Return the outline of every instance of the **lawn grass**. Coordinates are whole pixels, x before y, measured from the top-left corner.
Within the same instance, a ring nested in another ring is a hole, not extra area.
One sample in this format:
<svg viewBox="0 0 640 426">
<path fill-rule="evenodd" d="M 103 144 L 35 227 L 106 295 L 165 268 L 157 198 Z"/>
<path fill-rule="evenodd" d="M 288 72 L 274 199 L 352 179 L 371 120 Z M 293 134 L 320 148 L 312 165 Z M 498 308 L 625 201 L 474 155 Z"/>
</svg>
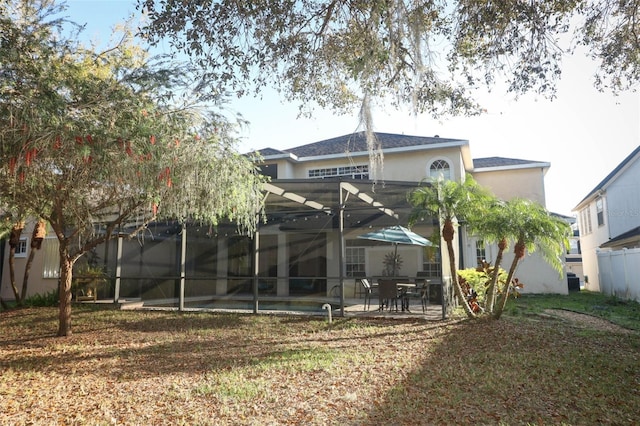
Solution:
<svg viewBox="0 0 640 426">
<path fill-rule="evenodd" d="M 527 315 L 533 313 L 539 313 L 546 309 L 564 309 L 576 312 L 584 313 L 606 319 L 617 325 L 631 329 L 640 330 L 640 302 L 623 300 L 596 292 L 582 290 L 578 292 L 570 292 L 569 295 L 543 294 L 526 295 L 509 302 L 509 312 L 513 315 Z"/>
<path fill-rule="evenodd" d="M 544 309 L 557 308 L 594 313 L 638 331 L 637 308 L 594 293 L 581 292 L 567 296 L 526 296 L 510 304 L 506 315 L 499 321 L 454 320 L 429 322 L 419 319 L 335 318 L 331 326 L 323 317 L 145 311 L 124 311 L 88 305 L 74 305 L 72 337 L 55 338 L 57 310 L 53 308 L 29 308 L 0 313 L 0 424 L 97 424 L 305 425 L 472 424 L 518 425 L 525 424 L 636 424 L 640 397 L 640 332 L 625 330 L 618 332 L 590 329 L 540 314 Z"/>
</svg>

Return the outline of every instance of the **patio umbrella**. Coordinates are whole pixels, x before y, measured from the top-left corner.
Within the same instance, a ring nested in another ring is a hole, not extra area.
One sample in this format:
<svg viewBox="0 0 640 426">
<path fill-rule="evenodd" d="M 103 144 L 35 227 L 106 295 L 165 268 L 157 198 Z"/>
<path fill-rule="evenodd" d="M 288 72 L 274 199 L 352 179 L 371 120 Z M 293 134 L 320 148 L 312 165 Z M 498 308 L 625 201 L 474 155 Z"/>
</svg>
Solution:
<svg viewBox="0 0 640 426">
<path fill-rule="evenodd" d="M 358 236 L 358 238 L 392 243 L 395 247 L 394 254 L 394 263 L 397 262 L 397 250 L 398 244 L 402 244 L 424 246 L 435 246 L 432 242 L 416 233 L 402 226 L 396 225 L 371 232 Z M 395 263 L 394 264 L 394 276 L 396 271 Z"/>
</svg>

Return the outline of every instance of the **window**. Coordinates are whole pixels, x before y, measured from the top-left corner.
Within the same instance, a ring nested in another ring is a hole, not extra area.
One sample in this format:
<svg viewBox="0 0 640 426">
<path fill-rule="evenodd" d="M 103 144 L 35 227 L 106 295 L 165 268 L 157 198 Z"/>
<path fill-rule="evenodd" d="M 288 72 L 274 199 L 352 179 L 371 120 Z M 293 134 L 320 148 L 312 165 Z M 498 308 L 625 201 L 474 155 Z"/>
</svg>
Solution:
<svg viewBox="0 0 640 426">
<path fill-rule="evenodd" d="M 27 237 L 21 237 L 15 250 L 14 256 L 17 257 L 26 257 L 27 255 L 28 240 Z"/>
<path fill-rule="evenodd" d="M 365 247 L 346 247 L 346 276 L 349 277 L 360 276 L 364 276 L 365 272 Z"/>
<path fill-rule="evenodd" d="M 445 160 L 440 159 L 435 161 L 430 165 L 429 172 L 429 177 L 436 179 L 441 176 L 445 179 L 450 180 L 451 178 L 451 169 L 449 163 Z"/>
<path fill-rule="evenodd" d="M 267 176 L 273 179 L 277 179 L 278 177 L 278 165 L 274 163 L 275 164 L 263 164 L 259 166 L 260 173 L 265 176 Z"/>
<path fill-rule="evenodd" d="M 598 226 L 603 226 L 604 224 L 604 216 L 603 199 L 599 196 L 596 200 L 597 221 Z"/>
<path fill-rule="evenodd" d="M 580 220 L 580 224 L 582 228 L 581 231 L 581 235 L 587 235 L 591 233 L 592 231 L 591 219 L 590 212 L 590 206 L 587 206 L 586 208 L 581 211 Z"/>
<path fill-rule="evenodd" d="M 59 278 L 59 268 L 60 264 L 59 249 L 59 243 L 56 237 L 49 238 L 45 238 L 43 242 L 44 262 L 43 274 L 43 278 Z"/>
<path fill-rule="evenodd" d="M 436 248 L 427 248 L 425 251 L 425 259 L 423 263 L 423 269 L 426 273 L 426 278 L 440 278 L 442 269 L 440 251 Z"/>
<path fill-rule="evenodd" d="M 477 240 L 476 243 L 476 259 L 477 265 L 482 265 L 486 260 L 486 248 L 483 240 Z"/>
<path fill-rule="evenodd" d="M 317 178 L 334 177 L 339 176 L 348 177 L 354 179 L 362 179 L 364 180 L 369 179 L 368 165 L 360 165 L 356 166 L 336 167 L 331 168 L 313 169 L 308 170 L 308 178 Z"/>
</svg>

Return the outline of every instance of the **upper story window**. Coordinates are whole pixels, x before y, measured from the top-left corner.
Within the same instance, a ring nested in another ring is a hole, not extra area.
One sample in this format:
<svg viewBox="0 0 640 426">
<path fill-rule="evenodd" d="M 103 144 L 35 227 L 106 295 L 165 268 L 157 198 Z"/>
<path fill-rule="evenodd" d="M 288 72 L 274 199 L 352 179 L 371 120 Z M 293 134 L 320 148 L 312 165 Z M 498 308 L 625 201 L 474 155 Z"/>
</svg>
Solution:
<svg viewBox="0 0 640 426">
<path fill-rule="evenodd" d="M 597 221 L 598 226 L 603 226 L 604 224 L 604 206 L 603 199 L 599 196 L 596 200 Z"/>
<path fill-rule="evenodd" d="M 447 160 L 439 159 L 430 164 L 429 171 L 429 177 L 436 179 L 440 176 L 447 180 L 451 180 L 451 167 Z"/>
<path fill-rule="evenodd" d="M 335 167 L 330 168 L 312 169 L 308 171 L 308 178 L 314 178 L 337 177 L 337 176 L 348 177 L 354 179 L 362 179 L 364 180 L 369 179 L 369 174 L 368 165 L 356 165 L 358 166 Z"/>
<path fill-rule="evenodd" d="M 592 231 L 592 227 L 590 210 L 590 206 L 588 206 L 582 210 L 580 214 L 581 235 L 587 235 L 591 233 Z"/>
</svg>

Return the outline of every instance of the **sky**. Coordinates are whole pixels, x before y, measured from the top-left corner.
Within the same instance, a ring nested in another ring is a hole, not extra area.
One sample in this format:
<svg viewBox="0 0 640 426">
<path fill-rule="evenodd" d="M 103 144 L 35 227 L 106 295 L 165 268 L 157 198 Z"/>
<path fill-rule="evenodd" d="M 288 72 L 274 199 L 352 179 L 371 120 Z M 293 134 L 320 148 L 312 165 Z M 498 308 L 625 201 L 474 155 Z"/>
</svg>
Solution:
<svg viewBox="0 0 640 426">
<path fill-rule="evenodd" d="M 516 98 L 495 87 L 491 93 L 484 93 L 478 98 L 487 112 L 477 117 L 457 117 L 436 120 L 429 116 L 414 116 L 408 112 L 378 107 L 374 110 L 374 129 L 379 132 L 461 139 L 469 140 L 472 158 L 494 157 L 493 156 L 548 162 L 551 166 L 545 177 L 546 207 L 553 212 L 575 217 L 573 208 L 604 178 L 640 144 L 640 92 L 626 92 L 618 96 L 599 92 L 594 88 L 592 75 L 596 65 L 584 57 L 573 57 L 565 59 L 556 99 L 550 100 L 531 94 Z M 251 124 L 241 132 L 239 150 L 245 152 L 266 148 L 285 149 L 352 133 L 358 129 L 358 116 L 355 110 L 352 115 L 338 116 L 329 111 L 316 111 L 311 119 L 298 118 L 298 105 L 288 104 L 274 92 L 266 90 L 261 99 L 247 98 L 231 101 L 230 110 L 241 114 Z M 107 43 L 113 26 L 135 12 L 134 0 L 69 0 L 66 14 L 75 22 L 86 25 L 85 37 Z"/>
</svg>

